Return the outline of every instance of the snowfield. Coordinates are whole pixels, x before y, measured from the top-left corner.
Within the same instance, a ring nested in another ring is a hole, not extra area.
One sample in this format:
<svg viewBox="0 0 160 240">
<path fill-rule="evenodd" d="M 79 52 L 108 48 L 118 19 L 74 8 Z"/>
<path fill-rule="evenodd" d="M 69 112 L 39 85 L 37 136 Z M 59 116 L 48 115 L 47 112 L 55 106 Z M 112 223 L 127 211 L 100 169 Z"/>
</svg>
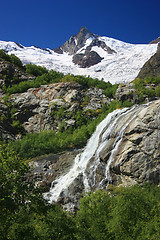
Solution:
<svg viewBox="0 0 160 240">
<path fill-rule="evenodd" d="M 9 53 L 7 54 L 14 54 L 21 59 L 22 63 L 26 64 L 30 63 L 38 65 L 43 66 L 50 70 L 52 69 L 66 74 L 83 75 L 90 76 L 93 78 L 104 79 L 105 82 L 109 81 L 112 83 L 116 83 L 129 82 L 135 79 L 145 62 L 149 60 L 151 56 L 155 54 L 157 50 L 157 44 L 131 44 L 120 41 L 112 38 L 104 37 L 99 37 L 98 39 L 105 42 L 105 44 L 117 53 L 109 54 L 104 50 L 100 47 L 92 47 L 92 51 L 96 51 L 100 56 L 104 58 L 101 62 L 95 65 L 88 68 L 81 68 L 77 65 L 72 62 L 72 55 L 68 55 L 67 53 L 59 54 L 55 53 L 53 50 L 47 49 L 43 49 L 32 46 L 30 47 L 25 47 L 17 43 L 11 42 L 0 41 L 0 49 L 3 49 Z M 86 44 L 82 49 L 78 50 L 77 54 L 78 53 L 83 53 L 86 48 L 90 43 L 93 39 L 87 39 Z"/>
</svg>

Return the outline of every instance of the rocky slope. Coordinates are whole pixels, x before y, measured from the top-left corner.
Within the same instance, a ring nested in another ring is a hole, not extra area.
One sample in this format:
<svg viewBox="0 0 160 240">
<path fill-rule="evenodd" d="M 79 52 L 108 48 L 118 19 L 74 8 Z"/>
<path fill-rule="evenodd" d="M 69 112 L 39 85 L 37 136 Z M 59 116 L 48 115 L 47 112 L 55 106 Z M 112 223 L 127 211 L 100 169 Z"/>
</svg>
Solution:
<svg viewBox="0 0 160 240">
<path fill-rule="evenodd" d="M 93 190 L 101 188 L 106 188 L 109 184 L 128 186 L 136 183 L 140 184 L 150 180 L 152 183 L 159 184 L 160 180 L 160 129 L 159 125 L 160 119 L 160 100 L 157 100 L 145 105 L 134 106 L 131 110 L 116 110 L 116 112 L 111 114 L 110 121 L 104 122 L 100 129 L 99 135 L 94 135 L 98 145 L 90 156 L 91 146 L 96 145 L 92 143 L 84 150 L 78 150 L 82 154 L 78 154 L 74 161 L 77 152 L 75 151 L 64 153 L 60 156 L 54 155 L 45 156 L 36 161 L 30 163 L 35 167 L 33 171 L 35 178 L 38 176 L 37 184 L 44 187 L 47 191 L 51 187 L 50 193 L 46 194 L 45 197 L 54 200 L 56 199 L 52 196 L 57 196 L 57 201 L 63 204 L 65 209 L 73 210 L 76 208 L 79 200 L 82 196 L 84 191 L 87 189 Z M 87 161 L 85 168 L 81 167 L 84 163 L 81 163 L 83 154 Z M 63 159 L 58 162 L 59 157 Z M 61 167 L 57 168 L 58 163 Z M 76 162 L 77 156 L 79 160 Z M 87 153 L 85 153 L 87 148 L 88 148 Z M 69 177 L 73 178 L 71 181 Z M 36 169 L 42 169 L 37 171 Z M 65 187 L 63 189 L 63 183 Z M 58 196 L 56 192 L 59 192 Z"/>
<path fill-rule="evenodd" d="M 144 79 L 144 78 L 153 76 L 154 77 L 160 77 L 160 42 L 158 45 L 158 49 L 156 53 L 146 62 L 139 73 L 137 77 L 140 78 Z M 160 41 L 160 39 L 158 40 L 156 41 Z"/>
<path fill-rule="evenodd" d="M 14 115 L 17 120 L 20 121 L 24 128 L 28 133 L 39 132 L 43 130 L 53 130 L 58 131 L 61 126 L 63 121 L 63 128 L 66 129 L 71 126 L 76 126 L 76 114 L 82 114 L 88 118 L 93 118 L 97 115 L 96 112 L 105 104 L 109 102 L 101 89 L 93 88 L 87 89 L 87 90 L 77 83 L 65 82 L 67 83 L 56 83 L 47 85 L 43 85 L 38 88 L 31 88 L 26 92 L 19 94 L 15 94 L 11 95 L 10 100 L 11 103 L 14 102 L 14 106 L 17 111 L 15 111 Z"/>
<path fill-rule="evenodd" d="M 23 132 L 23 129 L 15 124 L 15 120 L 16 120 L 12 113 L 14 102 L 10 102 L 6 101 L 5 96 L 4 90 L 9 86 L 28 80 L 32 81 L 34 78 L 34 76 L 30 76 L 30 75 L 26 73 L 24 68 L 16 66 L 10 62 L 0 58 L 0 140 L 4 140 L 15 139 L 19 136 L 19 131 Z"/>
<path fill-rule="evenodd" d="M 13 64 L 5 60 L 0 58 L 0 85 L 1 87 L 4 86 L 8 87 L 10 84 L 10 86 L 17 83 L 22 82 L 20 81 L 33 80 L 34 78 L 34 77 L 27 74 L 26 73 L 24 69 L 16 66 Z"/>
</svg>

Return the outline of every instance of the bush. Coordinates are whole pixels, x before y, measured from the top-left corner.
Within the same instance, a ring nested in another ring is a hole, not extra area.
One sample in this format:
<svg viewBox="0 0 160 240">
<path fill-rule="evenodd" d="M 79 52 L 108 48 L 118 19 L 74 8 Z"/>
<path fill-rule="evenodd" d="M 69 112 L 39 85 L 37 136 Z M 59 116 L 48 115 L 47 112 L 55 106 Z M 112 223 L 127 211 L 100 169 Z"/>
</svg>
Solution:
<svg viewBox="0 0 160 240">
<path fill-rule="evenodd" d="M 48 70 L 44 67 L 38 66 L 34 64 L 28 64 L 24 67 L 26 68 L 26 73 L 33 75 L 37 77 L 38 76 L 40 76 L 46 73 L 48 73 Z"/>
<path fill-rule="evenodd" d="M 0 58 L 1 58 L 7 61 L 10 61 L 10 57 L 4 50 L 0 49 Z"/>
<path fill-rule="evenodd" d="M 109 191 L 99 190 L 93 194 L 93 192 L 89 193 L 81 200 L 80 205 L 80 209 L 77 214 L 76 218 L 77 230 L 77 240 L 86 239 L 104 240 L 108 239 L 127 240 L 138 240 L 155 239 L 159 239 L 160 237 L 159 229 L 160 225 L 159 219 L 160 215 L 160 210 L 159 206 L 160 200 L 160 189 L 156 186 L 148 184 L 147 185 L 141 186 L 136 185 L 131 187 L 123 188 L 113 188 Z"/>
<path fill-rule="evenodd" d="M 20 59 L 16 56 L 14 54 L 8 55 L 4 50 L 0 49 L 0 58 L 1 58 L 9 62 L 14 64 L 15 65 L 19 67 L 23 67 L 23 65 Z"/>
<path fill-rule="evenodd" d="M 23 65 L 21 61 L 18 57 L 13 54 L 11 54 L 10 57 L 10 62 L 17 66 L 22 68 L 23 66 Z"/>
</svg>

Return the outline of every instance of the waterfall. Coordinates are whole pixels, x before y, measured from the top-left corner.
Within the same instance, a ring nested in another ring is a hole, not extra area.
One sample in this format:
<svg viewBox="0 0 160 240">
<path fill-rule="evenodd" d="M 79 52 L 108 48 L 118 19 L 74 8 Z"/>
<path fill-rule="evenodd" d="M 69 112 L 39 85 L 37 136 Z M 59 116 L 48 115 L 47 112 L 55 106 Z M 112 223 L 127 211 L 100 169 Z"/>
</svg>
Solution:
<svg viewBox="0 0 160 240">
<path fill-rule="evenodd" d="M 103 185 L 106 180 L 110 182 L 111 178 L 109 171 L 110 167 L 122 138 L 125 130 L 130 122 L 136 117 L 141 108 L 139 106 L 138 111 L 136 106 L 130 108 L 118 109 L 107 115 L 107 116 L 97 127 L 95 131 L 89 140 L 83 152 L 77 155 L 75 159 L 74 163 L 69 172 L 62 176 L 61 176 L 53 182 L 49 194 L 50 192 L 49 202 L 56 201 L 63 190 L 67 189 L 79 174 L 83 174 L 83 182 L 85 191 L 89 191 L 96 182 L 96 172 L 97 168 L 100 163 L 100 154 L 106 145 L 110 138 L 110 135 L 117 130 L 120 123 L 123 125 L 116 134 L 115 140 L 112 146 L 112 150 L 109 158 L 105 167 L 105 175 L 103 180 L 98 183 L 98 188 L 103 187 Z M 92 158 L 92 163 L 89 162 Z"/>
</svg>

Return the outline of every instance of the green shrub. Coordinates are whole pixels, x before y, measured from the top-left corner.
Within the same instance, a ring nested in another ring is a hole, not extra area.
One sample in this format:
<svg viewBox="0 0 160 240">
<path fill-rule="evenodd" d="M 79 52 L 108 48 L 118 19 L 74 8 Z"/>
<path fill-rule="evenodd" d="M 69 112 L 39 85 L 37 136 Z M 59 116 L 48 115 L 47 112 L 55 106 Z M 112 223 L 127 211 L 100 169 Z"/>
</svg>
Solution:
<svg viewBox="0 0 160 240">
<path fill-rule="evenodd" d="M 160 86 L 157 86 L 155 89 L 156 96 L 160 97 Z"/>
<path fill-rule="evenodd" d="M 44 67 L 38 66 L 34 64 L 27 64 L 26 66 L 25 64 L 26 72 L 27 73 L 33 75 L 37 77 L 37 76 L 41 76 L 43 74 L 48 73 L 48 70 Z"/>
<path fill-rule="evenodd" d="M 10 62 L 17 66 L 22 68 L 23 66 L 23 65 L 21 61 L 18 57 L 13 54 L 11 54 L 10 57 Z"/>
<path fill-rule="evenodd" d="M 4 50 L 0 49 L 0 58 L 1 58 L 7 61 L 10 61 L 10 57 Z"/>
<path fill-rule="evenodd" d="M 121 187 L 117 188 L 113 188 L 109 191 L 99 190 L 93 194 L 93 192 L 86 194 L 84 198 L 80 201 L 80 209 L 76 215 L 77 233 L 77 240 L 86 239 L 104 240 L 108 239 L 113 240 L 134 240 L 159 239 L 160 237 L 159 229 L 160 225 L 159 216 L 160 218 L 160 189 L 156 186 L 148 184 L 143 186 L 139 186 L 137 185 L 125 188 Z"/>
<path fill-rule="evenodd" d="M 4 50 L 0 49 L 0 58 L 1 58 L 9 62 L 14 64 L 15 65 L 19 67 L 23 67 L 23 65 L 20 59 L 16 56 L 14 54 L 8 55 Z"/>
</svg>

